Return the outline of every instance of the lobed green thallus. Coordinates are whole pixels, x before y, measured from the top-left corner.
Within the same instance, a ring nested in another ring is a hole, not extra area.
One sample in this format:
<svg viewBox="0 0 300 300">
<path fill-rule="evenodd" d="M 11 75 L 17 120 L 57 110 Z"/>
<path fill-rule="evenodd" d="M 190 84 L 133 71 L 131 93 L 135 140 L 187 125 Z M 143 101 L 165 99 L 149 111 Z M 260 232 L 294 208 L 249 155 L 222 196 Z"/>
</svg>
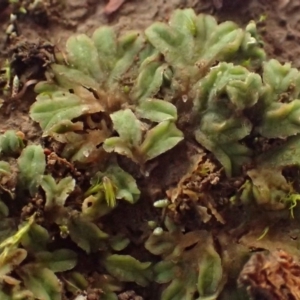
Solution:
<svg viewBox="0 0 300 300">
<path fill-rule="evenodd" d="M 282 64 L 273 59 L 267 59 L 253 21 L 243 29 L 229 21 L 218 24 L 214 17 L 204 14 L 196 15 L 192 9 L 175 10 L 168 23 L 155 22 L 143 32 L 133 30 L 119 36 L 110 26 L 103 26 L 96 30 L 91 37 L 81 34 L 69 37 L 63 58 L 51 64 L 46 73 L 47 81 L 39 82 L 35 88 L 37 97 L 30 109 L 30 117 L 41 126 L 43 137 L 59 142 L 63 147 L 61 156 L 82 169 L 99 166 L 91 176 L 91 186 L 85 191 L 80 210 L 68 202 L 69 196 L 76 188 L 75 179 L 70 176 L 57 180 L 47 168 L 45 151 L 38 145 L 25 146 L 15 133 L 10 131 L 0 137 L 1 156 L 8 153 L 20 154 L 17 163 L 18 171 L 18 189 L 29 191 L 32 197 L 42 189 L 45 195 L 44 209 L 49 216 L 48 222 L 58 225 L 62 239 L 68 237 L 87 253 L 100 252 L 98 263 L 104 273 L 97 277 L 95 287 L 102 289 L 101 299 L 114 300 L 126 281 L 145 286 L 154 281 L 163 285 L 161 300 L 217 299 L 226 284 L 228 267 L 216 248 L 212 233 L 206 230 L 193 231 L 185 234 L 167 217 L 163 229 L 152 233 L 145 242 L 145 249 L 160 258 L 159 263 L 141 262 L 131 256 L 117 253 L 125 249 L 130 242 L 125 236 L 108 234 L 99 228 L 99 219 L 117 208 L 121 199 L 133 204 L 139 200 L 141 193 L 134 177 L 121 168 L 116 162 L 116 155 L 125 156 L 139 166 L 146 177 L 145 164 L 186 141 L 194 142 L 213 155 L 228 178 L 246 173 L 248 178 L 230 202 L 247 205 L 252 202 L 271 210 L 290 208 L 292 213 L 300 197 L 282 173 L 286 167 L 299 166 L 300 120 L 300 73 L 288 63 Z M 17 273 L 25 285 L 17 285 L 0 292 L 1 299 L 36 299 L 32 295 L 40 299 L 51 300 L 61 299 L 61 287 L 55 274 L 75 268 L 77 256 L 73 250 L 66 249 L 48 250 L 50 239 L 47 229 L 36 223 L 34 215 L 26 224 L 1 238 L 0 277 L 3 286 L 7 285 L 3 278 L 17 266 Z M 76 270 L 63 275 L 64 288 L 74 294 L 84 291 L 88 286 L 86 279 Z M 9 208 L 0 201 L 1 214 L 5 223 L 9 222 Z M 0 177 L 11 173 L 7 162 L 1 161 Z M 265 151 L 260 145 L 276 140 L 280 145 Z M 29 252 L 31 260 L 21 265 Z M 64 264 L 55 264 L 57 260 Z"/>
</svg>

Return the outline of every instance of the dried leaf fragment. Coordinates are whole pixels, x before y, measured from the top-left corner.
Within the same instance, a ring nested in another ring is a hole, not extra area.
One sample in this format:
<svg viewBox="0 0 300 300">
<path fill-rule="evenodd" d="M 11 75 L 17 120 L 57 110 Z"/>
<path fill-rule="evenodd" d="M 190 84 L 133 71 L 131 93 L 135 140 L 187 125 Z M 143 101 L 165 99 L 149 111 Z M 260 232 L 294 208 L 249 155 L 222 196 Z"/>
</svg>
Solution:
<svg viewBox="0 0 300 300">
<path fill-rule="evenodd" d="M 104 11 L 108 15 L 113 13 L 118 10 L 121 6 L 126 0 L 109 0 L 108 4 L 105 6 Z"/>
<path fill-rule="evenodd" d="M 300 264 L 291 256 L 283 250 L 280 250 L 269 254 L 259 253 L 254 254 L 246 264 L 243 269 L 239 277 L 239 283 L 247 287 L 248 292 L 253 299 L 280 300 L 295 300 L 300 299 Z"/>
</svg>

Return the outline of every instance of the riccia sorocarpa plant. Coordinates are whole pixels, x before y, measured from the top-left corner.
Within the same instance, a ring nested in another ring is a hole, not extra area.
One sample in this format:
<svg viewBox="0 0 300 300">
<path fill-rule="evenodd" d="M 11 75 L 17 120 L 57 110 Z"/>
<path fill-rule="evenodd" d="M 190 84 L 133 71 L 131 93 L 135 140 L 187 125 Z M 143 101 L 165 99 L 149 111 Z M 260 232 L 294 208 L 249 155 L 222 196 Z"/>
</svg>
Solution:
<svg viewBox="0 0 300 300">
<path fill-rule="evenodd" d="M 243 29 L 229 21 L 218 24 L 214 17 L 204 14 L 196 15 L 192 9 L 175 10 L 168 23 L 155 22 L 143 32 L 135 31 L 118 34 L 110 26 L 102 26 L 89 37 L 83 33 L 67 39 L 66 50 L 56 54 L 45 75 L 47 80 L 38 83 L 35 88 L 37 96 L 30 109 L 30 116 L 41 128 L 43 145 L 30 144 L 22 133 L 9 130 L 0 136 L 0 180 L 3 199 L 0 203 L 1 222 L 0 249 L 0 299 L 41 299 L 46 300 L 71 299 L 92 294 L 101 299 L 113 300 L 130 295 L 127 283 L 133 283 L 137 290 L 149 297 L 145 291 L 155 290 L 150 299 L 174 300 L 213 299 L 248 299 L 245 290 L 237 285 L 238 276 L 250 255 L 250 249 L 273 251 L 278 245 L 287 251 L 298 255 L 299 247 L 286 239 L 281 224 L 294 224 L 298 219 L 299 182 L 297 178 L 300 153 L 300 72 L 289 64 L 267 59 L 253 21 Z M 23 224 L 10 217 L 16 210 L 12 200 L 25 216 Z M 150 220 L 147 202 L 163 210 Z M 297 300 L 297 290 L 287 283 L 284 289 Z M 247 291 L 255 299 L 255 289 L 265 289 L 258 282 Z M 139 206 L 148 210 L 140 221 L 137 212 Z M 193 216 L 186 224 L 184 214 Z M 176 175 L 164 182 L 169 172 Z M 179 156 L 186 150 L 186 162 Z M 127 220 L 121 220 L 123 211 Z"/>
</svg>

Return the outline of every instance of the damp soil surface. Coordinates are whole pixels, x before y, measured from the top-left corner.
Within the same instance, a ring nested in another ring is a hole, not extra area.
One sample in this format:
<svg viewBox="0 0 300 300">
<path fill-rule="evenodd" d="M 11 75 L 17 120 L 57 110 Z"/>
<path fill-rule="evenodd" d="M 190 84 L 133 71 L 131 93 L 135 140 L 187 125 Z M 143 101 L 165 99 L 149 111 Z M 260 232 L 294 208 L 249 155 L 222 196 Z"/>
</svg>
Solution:
<svg viewBox="0 0 300 300">
<path fill-rule="evenodd" d="M 296 0 L 145 0 L 109 0 L 69 0 L 20 1 L 15 5 L 8 1 L 0 0 L 0 66 L 5 65 L 6 59 L 10 61 L 20 81 L 16 92 L 13 97 L 6 97 L 1 110 L 0 133 L 12 128 L 23 133 L 28 143 L 44 143 L 39 127 L 28 116 L 29 107 L 36 99 L 33 91 L 34 81 L 44 76 L 44 71 L 51 59 L 54 48 L 63 49 L 66 39 L 74 33 L 85 33 L 90 34 L 101 25 L 113 26 L 120 31 L 131 29 L 144 29 L 155 21 L 166 21 L 176 8 L 192 8 L 198 13 L 206 13 L 214 15 L 219 21 L 232 20 L 244 27 L 250 20 L 258 21 L 258 28 L 264 42 L 264 46 L 269 56 L 283 62 L 291 62 L 293 66 L 300 68 L 300 2 Z M 241 185 L 243 178 L 226 179 L 217 162 L 208 153 L 202 154 L 193 143 L 179 146 L 159 158 L 153 165 L 149 165 L 151 172 L 151 180 L 143 178 L 134 164 L 129 163 L 126 159 L 120 159 L 119 164 L 124 167 L 136 178 L 144 198 L 133 207 L 122 203 L 115 213 L 102 220 L 102 225 L 112 233 L 121 232 L 130 237 L 132 244 L 128 249 L 128 253 L 142 261 L 158 260 L 146 251 L 142 246 L 150 231 L 146 220 L 155 220 L 159 223 L 162 217 L 152 205 L 154 200 L 165 196 L 167 191 L 171 191 L 189 171 L 188 158 L 193 156 L 202 162 L 206 162 L 211 176 L 204 182 L 191 172 L 188 182 L 197 186 L 200 191 L 209 186 L 212 199 L 218 199 L 218 203 L 204 203 L 202 210 L 194 210 L 193 205 L 182 198 L 180 203 L 175 203 L 172 215 L 175 221 L 187 231 L 202 229 L 210 229 L 218 233 L 228 246 L 228 255 L 232 255 L 228 235 L 244 216 L 239 210 L 219 214 L 216 209 L 218 205 L 222 206 Z M 256 239 L 266 229 L 268 222 L 268 214 L 260 224 L 251 224 L 252 231 L 237 228 L 231 232 L 235 239 L 245 245 L 249 245 L 254 249 L 264 248 L 262 242 Z M 147 299 L 151 300 L 159 299 L 161 287 L 156 285 L 146 288 L 129 283 L 118 295 L 119 299 Z M 92 258 L 79 251 L 80 262 L 77 268 L 92 281 L 95 270 Z M 292 223 L 277 223 L 281 231 L 276 234 L 282 239 L 297 239 L 299 232 Z M 34 210 L 38 210 L 41 203 L 36 199 L 27 198 L 29 202 L 21 208 L 11 210 L 23 218 Z M 70 170 L 68 164 L 61 162 L 60 167 L 65 172 L 73 172 L 78 184 L 87 184 L 88 172 Z M 96 290 L 90 290 L 87 299 L 101 299 L 100 292 Z M 49 151 L 56 153 L 56 144 L 46 143 Z M 207 220 L 205 226 L 199 219 L 212 218 L 212 224 Z M 29 6 L 30 2 L 42 2 L 36 7 Z M 75 299 L 66 292 L 65 299 Z M 206 214 L 208 204 L 211 215 Z M 63 244 L 69 244 L 67 239 Z"/>
</svg>

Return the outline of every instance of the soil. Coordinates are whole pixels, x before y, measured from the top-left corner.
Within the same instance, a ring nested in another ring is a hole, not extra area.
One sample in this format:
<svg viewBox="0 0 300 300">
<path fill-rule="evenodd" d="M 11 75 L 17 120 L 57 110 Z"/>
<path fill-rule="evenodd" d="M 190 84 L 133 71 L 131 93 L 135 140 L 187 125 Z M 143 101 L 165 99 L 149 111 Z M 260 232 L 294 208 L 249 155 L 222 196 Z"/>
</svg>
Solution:
<svg viewBox="0 0 300 300">
<path fill-rule="evenodd" d="M 258 22 L 259 31 L 265 44 L 265 48 L 269 56 L 277 59 L 282 62 L 291 62 L 293 66 L 300 68 L 300 4 L 298 0 L 146 0 L 127 0 L 113 12 L 109 9 L 104 9 L 108 1 L 90 0 L 44 0 L 45 5 L 38 10 L 28 12 L 24 14 L 18 12 L 19 7 L 15 7 L 6 1 L 0 0 L 0 66 L 4 65 L 6 59 L 11 59 L 20 80 L 19 92 L 25 84 L 24 94 L 18 94 L 4 103 L 1 113 L 0 132 L 12 129 L 23 132 L 29 142 L 42 142 L 39 128 L 28 116 L 29 107 L 34 101 L 33 84 L 27 87 L 25 83 L 33 79 L 41 78 L 44 69 L 53 54 L 53 45 L 62 50 L 67 37 L 75 33 L 84 33 L 91 34 L 97 27 L 107 24 L 116 28 L 121 31 L 129 29 L 144 29 L 154 21 L 165 21 L 176 8 L 192 8 L 198 13 L 208 13 L 216 16 L 219 21 L 232 20 L 242 26 L 246 25 L 251 19 Z M 129 236 L 134 245 L 128 250 L 141 260 L 155 259 L 140 246 L 149 232 L 145 225 L 145 220 L 156 220 L 160 222 L 160 216 L 152 206 L 152 202 L 159 197 L 164 197 L 164 191 L 171 190 L 187 172 L 186 157 L 196 154 L 193 145 L 182 145 L 159 158 L 158 164 L 165 166 L 163 169 L 150 166 L 155 174 L 153 182 L 149 182 L 142 178 L 138 179 L 139 186 L 146 197 L 149 201 L 137 204 L 134 209 L 130 206 L 124 204 L 113 216 L 104 220 L 104 225 L 109 224 L 112 232 L 121 231 Z M 226 201 L 231 194 L 238 189 L 242 181 L 238 178 L 222 181 L 222 176 L 215 161 L 206 155 L 205 159 L 213 171 L 208 183 L 201 182 L 202 185 L 209 184 L 213 185 L 212 194 L 218 199 Z M 174 209 L 174 217 L 177 222 L 185 225 L 186 230 L 199 229 L 198 215 L 190 208 L 190 204 L 182 199 Z M 157 285 L 150 288 L 142 288 L 135 285 L 128 285 L 125 290 L 120 293 L 119 299 L 158 299 L 159 291 Z M 253 241 L 266 227 L 266 223 L 257 225 L 254 232 L 244 232 L 244 228 L 237 228 L 234 233 L 235 238 L 242 236 L 246 244 L 251 242 L 257 249 L 262 247 L 259 241 Z M 233 228 L 238 221 L 233 221 L 240 212 L 237 208 L 237 212 L 231 212 L 232 219 L 222 231 L 226 240 L 226 228 Z M 218 230 L 223 218 L 215 211 L 213 225 L 209 225 L 214 230 Z M 292 232 L 297 235 L 296 225 L 290 223 L 290 229 L 280 229 L 278 235 L 283 236 Z M 132 175 L 136 172 L 134 165 L 130 165 L 126 160 L 121 160 L 120 165 L 126 165 Z M 92 275 L 93 264 L 81 264 L 90 270 L 82 270 Z M 77 174 L 78 181 L 84 184 L 86 174 Z M 97 291 L 91 291 L 87 299 L 97 299 Z M 17 20 L 10 20 L 11 13 L 17 13 Z M 9 28 L 13 28 L 11 36 L 6 33 Z M 53 150 L 55 145 L 47 145 Z M 38 209 L 38 205 L 33 203 L 34 208 Z M 86 259 L 82 253 L 82 260 Z M 276 228 L 282 228 L 281 224 Z M 25 3 L 29 1 L 19 1 Z"/>
</svg>

